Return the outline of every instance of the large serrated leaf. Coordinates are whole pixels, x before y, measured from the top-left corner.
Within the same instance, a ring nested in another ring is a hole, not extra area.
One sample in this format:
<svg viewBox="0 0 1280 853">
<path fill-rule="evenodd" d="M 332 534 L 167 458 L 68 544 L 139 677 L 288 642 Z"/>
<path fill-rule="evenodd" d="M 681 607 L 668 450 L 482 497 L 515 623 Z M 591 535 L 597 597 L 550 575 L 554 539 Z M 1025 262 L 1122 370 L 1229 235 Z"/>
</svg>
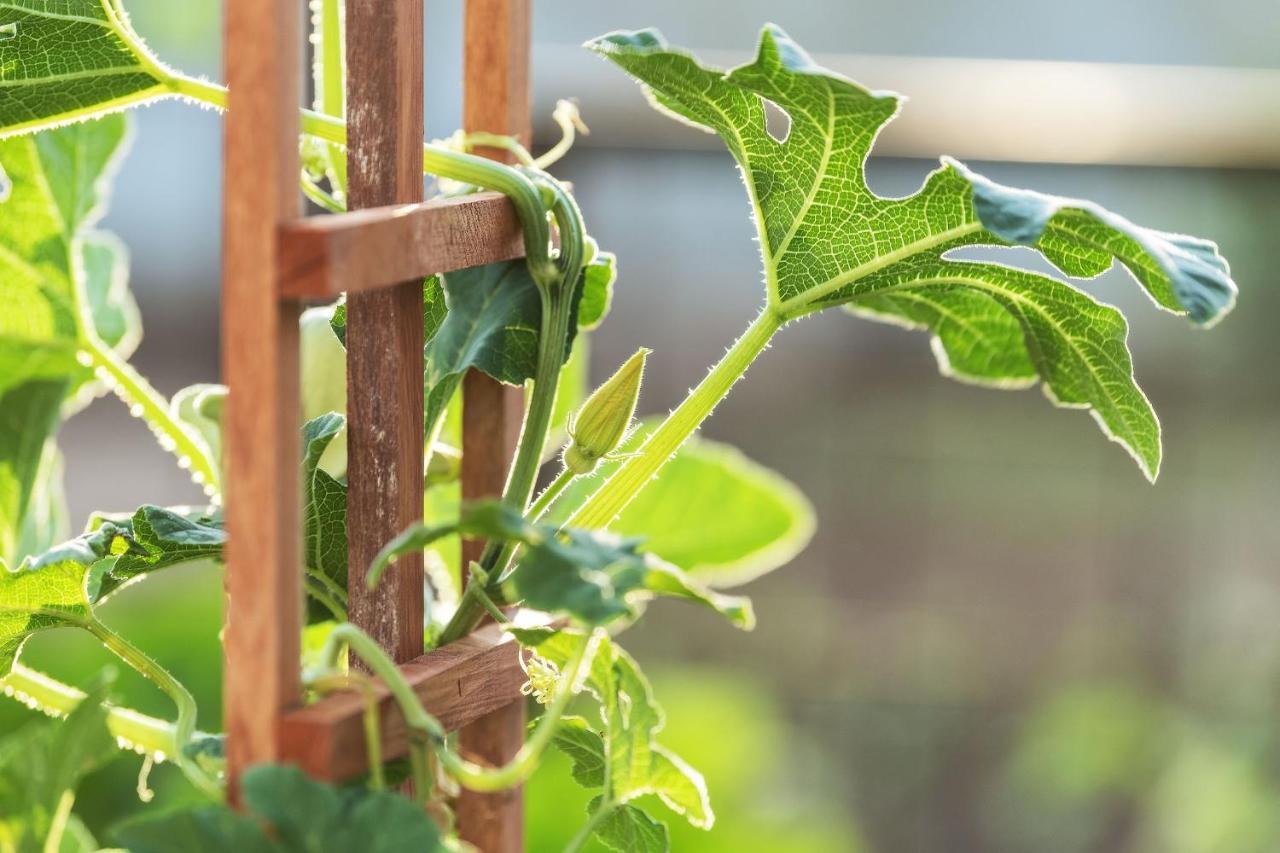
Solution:
<svg viewBox="0 0 1280 853">
<path fill-rule="evenodd" d="M 429 427 L 439 419 L 469 368 L 476 368 L 504 384 L 521 385 L 535 374 L 541 323 L 541 306 L 537 289 L 524 261 L 511 261 L 456 271 L 442 277 L 448 312 L 426 347 L 426 421 Z M 611 300 L 611 289 L 617 271 L 613 254 L 593 251 L 592 261 L 585 265 L 580 288 L 576 294 L 574 316 L 566 346 L 565 361 L 570 358 L 578 327 L 591 328 L 602 322 Z"/>
<path fill-rule="evenodd" d="M 630 803 L 638 798 L 654 794 L 694 826 L 708 829 L 715 821 L 702 775 L 655 740 L 664 723 L 663 713 L 654 698 L 650 684 L 633 658 L 607 636 L 596 636 L 591 654 L 586 685 L 600 707 L 600 730 L 595 729 L 584 718 L 572 717 L 563 720 L 553 743 L 573 760 L 573 779 L 586 788 L 605 788 L 600 799 L 592 802 L 592 811 L 605 801 L 616 811 L 605 822 L 622 822 L 630 830 L 639 826 L 645 839 L 656 840 L 658 827 L 664 840 L 667 828 Z M 591 639 L 586 634 L 569 630 L 539 628 L 511 630 L 520 643 L 563 670 Z M 605 844 L 614 836 L 607 830 L 596 831 Z"/>
<path fill-rule="evenodd" d="M 173 92 L 169 85 L 173 77 L 146 49 L 117 0 L 9 0 L 0 6 L 0 23 L 10 28 L 8 37 L 0 41 L 0 86 L 6 94 L 0 101 L 0 136 L 39 129 L 84 119 Z"/>
<path fill-rule="evenodd" d="M 0 836 L 5 842 L 5 849 L 14 851 L 69 850 L 97 850 L 96 846 L 78 845 L 58 812 L 65 796 L 73 794 L 81 778 L 116 755 L 116 743 L 108 732 L 102 691 L 99 687 L 77 704 L 65 720 L 34 720 L 6 734 L 0 741 Z"/>
<path fill-rule="evenodd" d="M 644 603 L 657 596 L 679 598 L 710 608 L 744 630 L 754 626 L 754 615 L 748 598 L 718 594 L 654 555 L 639 553 L 637 540 L 624 540 L 607 533 L 526 522 L 519 512 L 496 502 L 480 502 L 464 505 L 457 521 L 438 524 L 414 524 L 379 551 L 368 573 L 372 583 L 401 555 L 419 551 L 448 536 L 457 535 L 518 544 L 523 547 L 518 569 L 503 586 L 509 600 L 521 600 L 534 608 L 566 616 L 583 625 L 594 626 L 637 616 Z"/>
<path fill-rule="evenodd" d="M 106 194 L 104 183 L 118 161 L 128 130 L 124 116 L 108 116 L 101 121 L 0 142 L 0 166 L 9 181 L 0 199 L 0 296 L 6 310 L 0 313 L 0 558 L 13 563 L 22 557 L 17 541 L 30 511 L 36 464 L 74 394 L 97 389 L 86 384 L 93 376 L 77 359 L 82 341 L 91 334 L 123 356 L 132 351 L 140 335 L 137 314 L 123 282 L 124 254 L 114 237 L 91 229 L 104 212 Z"/>
<path fill-rule="evenodd" d="M 617 534 L 642 540 L 642 547 L 683 568 L 689 576 L 714 588 L 738 586 L 785 565 L 806 547 L 816 526 L 812 505 L 794 484 L 727 444 L 696 437 L 683 444 L 654 480 L 632 500 L 608 528 Z M 605 461 L 596 477 L 576 480 L 557 502 L 550 518 L 563 519 L 595 489 L 598 477 L 606 478 L 621 463 Z M 620 450 L 625 453 L 638 448 L 657 425 L 656 419 L 648 418 Z"/>
<path fill-rule="evenodd" d="M 0 676 L 8 674 L 27 639 L 34 634 L 54 628 L 85 625 L 92 618 L 92 605 L 98 599 L 100 573 L 105 569 L 119 539 L 120 529 L 109 521 L 97 529 L 64 543 L 37 557 L 26 559 L 13 570 L 0 561 Z M 91 571 L 95 563 L 103 565 L 97 574 Z"/>
<path fill-rule="evenodd" d="M 1000 186 L 947 159 L 917 193 L 897 200 L 879 197 L 866 185 L 865 163 L 878 132 L 899 110 L 899 96 L 869 90 L 819 66 L 776 26 L 764 28 L 755 60 L 730 71 L 704 66 L 651 30 L 612 33 L 587 44 L 641 81 L 655 106 L 679 119 L 719 134 L 742 169 L 757 221 L 770 309 L 783 321 L 838 304 L 866 316 L 930 329 L 943 371 L 958 378 L 1001 387 L 1027 386 L 1038 377 L 1058 404 L 1090 408 L 1105 432 L 1128 449 L 1150 479 L 1156 475 L 1161 457 L 1157 417 L 1133 380 L 1123 319 L 1115 310 L 1054 279 L 996 264 L 951 261 L 947 253 L 972 244 L 1032 246 L 1071 277 L 1094 277 L 1119 260 L 1159 306 L 1208 326 L 1232 307 L 1236 290 L 1227 266 L 1211 242 L 1141 227 L 1095 204 Z M 785 139 L 774 138 L 766 124 L 766 103 L 785 111 L 791 122 Z"/>
</svg>

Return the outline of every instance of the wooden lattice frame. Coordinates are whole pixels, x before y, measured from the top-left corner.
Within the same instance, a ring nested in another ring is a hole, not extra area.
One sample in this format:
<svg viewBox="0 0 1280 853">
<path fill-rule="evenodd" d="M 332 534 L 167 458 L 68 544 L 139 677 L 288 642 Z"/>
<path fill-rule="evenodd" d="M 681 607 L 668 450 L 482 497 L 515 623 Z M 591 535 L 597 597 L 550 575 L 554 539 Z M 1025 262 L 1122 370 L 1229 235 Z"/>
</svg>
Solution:
<svg viewBox="0 0 1280 853">
<path fill-rule="evenodd" d="M 226 418 L 227 621 L 225 635 L 224 705 L 231 796 L 243 769 L 258 762 L 292 762 L 318 778 L 338 780 L 367 768 L 358 697 L 340 695 L 303 707 L 300 668 L 302 597 L 298 319 L 302 304 L 348 292 L 350 616 L 392 653 L 430 711 L 459 733 L 463 752 L 494 764 L 509 760 L 524 737 L 519 650 L 492 626 L 423 656 L 422 562 L 403 559 L 375 593 L 366 592 L 359 570 L 387 539 L 422 516 L 422 277 L 523 255 L 519 226 L 509 201 L 490 194 L 423 204 L 423 0 L 346 0 L 350 205 L 356 212 L 303 219 L 299 190 L 298 117 L 305 4 L 299 0 L 227 0 L 224 62 L 230 90 L 224 156 L 223 376 L 231 390 Z M 463 123 L 467 129 L 512 134 L 529 143 L 529 0 L 466 0 Z M 472 499 L 500 492 L 521 418 L 520 392 L 473 374 L 464 383 L 462 497 Z M 522 799 L 518 789 L 500 795 L 463 794 L 455 804 L 461 836 L 486 852 L 522 849 Z M 383 701 L 383 756 L 405 754 L 405 726 L 389 701 Z"/>
</svg>

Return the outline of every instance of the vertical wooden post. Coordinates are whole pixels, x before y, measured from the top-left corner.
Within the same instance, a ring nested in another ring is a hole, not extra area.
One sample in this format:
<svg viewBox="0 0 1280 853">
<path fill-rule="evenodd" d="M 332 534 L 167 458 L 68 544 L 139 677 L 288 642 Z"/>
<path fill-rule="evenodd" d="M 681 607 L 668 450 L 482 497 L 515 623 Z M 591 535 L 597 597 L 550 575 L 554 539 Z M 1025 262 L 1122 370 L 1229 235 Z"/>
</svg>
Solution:
<svg viewBox="0 0 1280 853">
<path fill-rule="evenodd" d="M 529 63 L 530 25 L 530 0 L 466 0 L 464 22 L 463 124 L 465 129 L 515 135 L 527 146 L 531 140 Z M 462 493 L 465 501 L 499 494 L 505 485 L 507 464 L 516 443 L 523 412 L 521 389 L 504 386 L 473 370 L 464 381 Z M 523 791 L 518 788 L 490 795 L 464 791 L 455 804 L 461 838 L 487 853 L 511 853 L 523 850 Z M 460 731 L 460 746 L 463 752 L 495 766 L 508 762 L 522 744 L 525 733 L 524 703 L 515 702 L 478 720 Z M 478 543 L 464 543 L 463 564 L 479 557 Z M 488 156 L 501 160 L 503 151 L 485 151 Z"/>
<path fill-rule="evenodd" d="M 373 592 L 364 587 L 365 570 L 384 543 L 422 517 L 423 475 L 423 283 L 418 279 L 388 288 L 350 295 L 347 308 L 348 424 L 348 533 L 350 617 L 401 663 L 423 652 L 423 572 L 421 555 L 404 556 Z M 348 195 L 350 209 L 423 200 L 422 145 L 424 134 L 423 101 L 423 0 L 346 0 L 348 91 Z"/>
<path fill-rule="evenodd" d="M 228 0 L 225 15 L 225 71 L 230 91 L 224 141 L 224 243 L 222 352 L 224 381 L 232 388 L 225 418 L 226 548 L 227 621 L 224 642 L 224 709 L 232 799 L 239 773 L 251 763 L 276 760 L 281 752 L 276 718 L 300 699 L 301 570 L 300 555 L 300 442 L 298 368 L 298 308 L 278 298 L 277 227 L 300 214 L 298 145 L 299 70 L 302 0 Z"/>
</svg>

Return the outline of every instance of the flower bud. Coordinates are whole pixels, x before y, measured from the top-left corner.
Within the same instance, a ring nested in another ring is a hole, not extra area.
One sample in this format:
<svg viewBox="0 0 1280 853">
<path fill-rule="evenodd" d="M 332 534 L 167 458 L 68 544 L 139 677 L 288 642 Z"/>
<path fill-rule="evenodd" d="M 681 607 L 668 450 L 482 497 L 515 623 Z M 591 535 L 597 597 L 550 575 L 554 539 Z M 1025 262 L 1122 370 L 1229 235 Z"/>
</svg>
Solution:
<svg viewBox="0 0 1280 853">
<path fill-rule="evenodd" d="M 580 476 L 593 472 L 600 459 L 613 452 L 626 436 L 636 407 L 646 358 L 652 350 L 641 348 L 583 403 L 570 427 L 571 441 L 564 453 L 564 465 L 573 473 Z"/>
</svg>

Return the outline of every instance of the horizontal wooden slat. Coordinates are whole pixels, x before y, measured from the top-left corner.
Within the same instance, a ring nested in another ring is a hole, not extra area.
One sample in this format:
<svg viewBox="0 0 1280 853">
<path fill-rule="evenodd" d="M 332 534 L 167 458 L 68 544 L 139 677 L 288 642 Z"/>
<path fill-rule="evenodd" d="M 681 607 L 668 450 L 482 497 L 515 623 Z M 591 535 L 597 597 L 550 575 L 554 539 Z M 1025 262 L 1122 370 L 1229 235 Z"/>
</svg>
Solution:
<svg viewBox="0 0 1280 853">
<path fill-rule="evenodd" d="M 401 665 L 400 669 L 426 707 L 449 730 L 455 730 L 521 698 L 520 687 L 528 679 L 520 665 L 517 643 L 497 625 L 489 624 L 456 642 Z M 316 779 L 344 780 L 367 770 L 367 752 L 363 726 L 364 699 L 360 693 L 343 692 L 283 715 L 280 723 L 283 760 L 294 763 Z M 407 751 L 406 729 L 402 715 L 385 690 L 379 687 L 379 697 L 384 760 L 402 757 Z"/>
<path fill-rule="evenodd" d="M 521 229 L 512 203 L 502 194 L 488 192 L 415 204 L 389 206 L 306 218 L 279 228 L 280 290 L 282 296 L 300 299 L 333 299 L 342 293 L 364 291 L 434 274 L 521 257 L 524 253 Z"/>
</svg>

